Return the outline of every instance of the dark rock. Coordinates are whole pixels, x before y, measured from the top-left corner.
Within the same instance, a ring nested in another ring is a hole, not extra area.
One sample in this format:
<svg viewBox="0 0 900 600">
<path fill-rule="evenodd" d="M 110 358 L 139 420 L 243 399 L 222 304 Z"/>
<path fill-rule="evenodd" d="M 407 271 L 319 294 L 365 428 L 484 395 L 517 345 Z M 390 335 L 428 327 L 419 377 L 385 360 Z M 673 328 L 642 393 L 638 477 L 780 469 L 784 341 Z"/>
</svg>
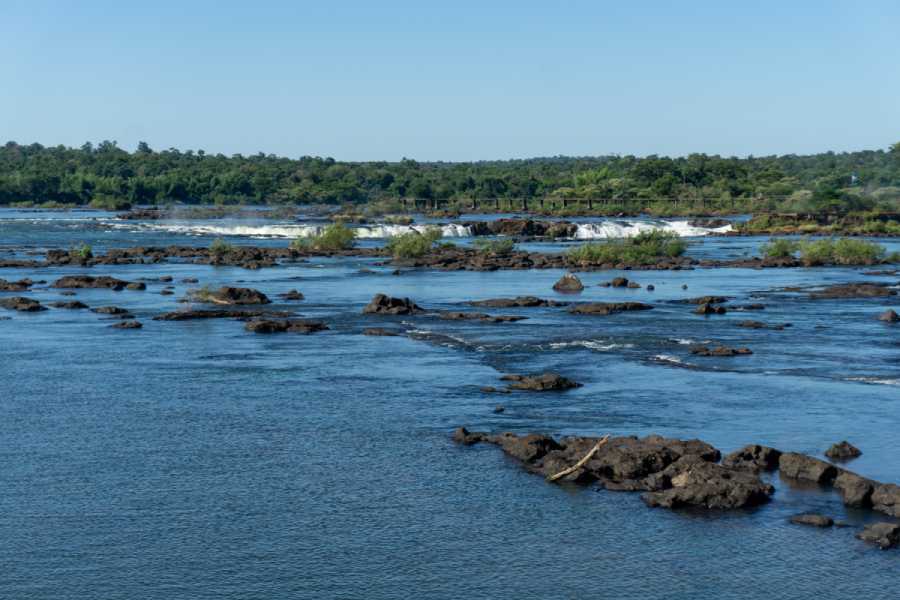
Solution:
<svg viewBox="0 0 900 600">
<path fill-rule="evenodd" d="M 599 302 L 597 303 L 589 303 L 573 305 L 568 311 L 574 314 L 593 315 L 608 315 L 626 311 L 639 311 L 653 309 L 652 305 L 636 302 L 606 303 Z"/>
<path fill-rule="evenodd" d="M 485 386 L 480 388 L 480 391 L 484 393 L 494 393 L 507 394 L 511 392 L 507 389 L 502 388 L 498 388 L 491 386 Z"/>
<path fill-rule="evenodd" d="M 825 528 L 831 527 L 835 524 L 833 519 L 825 515 L 805 513 L 793 516 L 790 518 L 790 522 L 794 524 L 812 526 L 814 527 Z"/>
<path fill-rule="evenodd" d="M 628 287 L 630 282 L 627 278 L 621 277 L 616 277 L 609 282 L 611 287 L 622 288 Z"/>
<path fill-rule="evenodd" d="M 558 292 L 567 293 L 575 293 L 583 291 L 584 286 L 580 279 L 575 275 L 571 273 L 567 273 L 553 285 L 553 289 Z"/>
<path fill-rule="evenodd" d="M 484 322 L 498 323 L 507 322 L 514 322 L 527 319 L 527 317 L 519 316 L 494 316 L 483 313 L 455 312 L 443 312 L 438 316 L 444 320 L 476 320 Z"/>
<path fill-rule="evenodd" d="M 825 455 L 834 460 L 847 460 L 859 457 L 863 454 L 860 450 L 845 440 L 834 444 L 826 450 Z"/>
<path fill-rule="evenodd" d="M 690 352 L 694 355 L 708 357 L 730 357 L 744 355 L 749 355 L 753 354 L 751 350 L 745 347 L 739 348 L 732 348 L 724 346 L 716 346 L 711 348 L 704 345 L 690 347 Z"/>
<path fill-rule="evenodd" d="M 363 335 L 371 336 L 392 337 L 400 336 L 403 334 L 401 332 L 382 328 L 367 328 L 362 331 Z"/>
<path fill-rule="evenodd" d="M 465 445 L 471 445 L 485 440 L 486 436 L 482 433 L 470 433 L 465 427 L 459 427 L 454 431 L 453 440 L 458 443 Z"/>
<path fill-rule="evenodd" d="M 892 323 L 900 321 L 900 317 L 893 309 L 889 309 L 882 313 L 878 316 L 878 320 Z"/>
<path fill-rule="evenodd" d="M 649 284 L 645 287 L 646 291 L 653 291 L 655 290 L 655 286 L 653 284 Z"/>
<path fill-rule="evenodd" d="M 530 376 L 518 375 L 505 375 L 500 379 L 514 382 L 508 385 L 510 389 L 530 391 L 561 391 L 581 387 L 582 384 L 573 381 L 555 373 L 545 373 L 543 374 Z"/>
<path fill-rule="evenodd" d="M 813 482 L 814 483 L 824 484 L 831 483 L 837 475 L 837 469 L 832 465 L 824 461 L 805 455 L 797 453 L 783 453 L 779 460 L 779 467 L 782 475 L 789 478 Z"/>
<path fill-rule="evenodd" d="M 0 278 L 0 292 L 20 292 L 27 291 L 32 284 L 32 281 L 28 279 L 24 279 L 13 282 Z"/>
<path fill-rule="evenodd" d="M 200 281 L 196 278 L 192 277 L 182 278 L 181 282 L 185 284 L 195 284 L 199 282 Z"/>
<path fill-rule="evenodd" d="M 153 320 L 172 321 L 178 321 L 219 318 L 226 318 L 243 319 L 259 317 L 286 317 L 291 316 L 291 313 L 285 312 L 250 310 L 182 310 L 180 311 L 175 311 L 156 316 Z"/>
<path fill-rule="evenodd" d="M 694 312 L 697 314 L 705 315 L 718 314 L 720 315 L 728 313 L 726 307 L 710 304 L 701 304 Z"/>
<path fill-rule="evenodd" d="M 265 294 L 257 290 L 250 288 L 246 288 L 225 286 L 212 293 L 195 293 L 191 295 L 192 299 L 196 299 L 204 302 L 225 305 L 255 305 L 268 304 L 271 302 Z"/>
<path fill-rule="evenodd" d="M 643 493 L 641 498 L 649 507 L 677 508 L 687 506 L 696 506 L 712 509 L 731 509 L 756 506 L 768 502 L 774 491 L 772 486 L 761 481 L 758 476 L 750 472 L 732 469 L 710 462 L 695 461 L 690 467 L 671 477 L 671 488 L 661 491 Z"/>
<path fill-rule="evenodd" d="M 897 546 L 900 542 L 900 525 L 894 523 L 880 522 L 865 526 L 864 530 L 856 535 L 857 538 L 863 541 L 875 544 L 882 549 L 889 549 Z"/>
<path fill-rule="evenodd" d="M 738 469 L 750 470 L 755 472 L 762 471 L 771 471 L 778 468 L 779 460 L 781 453 L 779 450 L 765 446 L 752 444 L 754 445 L 748 445 L 736 451 L 725 456 L 722 461 L 723 466 Z"/>
<path fill-rule="evenodd" d="M 704 305 L 713 304 L 720 304 L 728 302 L 731 298 L 723 296 L 701 296 L 703 297 L 688 298 L 677 302 L 688 304 Z M 687 287 L 684 285 L 683 289 Z"/>
<path fill-rule="evenodd" d="M 474 301 L 469 302 L 470 305 L 483 307 L 494 308 L 534 307 L 545 307 L 566 306 L 567 303 L 551 300 L 547 300 L 532 296 L 521 296 L 514 298 L 503 298 Z"/>
<path fill-rule="evenodd" d="M 131 282 L 126 285 L 126 289 L 136 291 L 141 291 L 146 290 L 146 284 L 143 282 Z"/>
<path fill-rule="evenodd" d="M 840 491 L 844 505 L 855 508 L 868 508 L 872 506 L 872 502 L 871 498 L 875 488 L 878 483 L 846 470 L 839 469 L 839 474 L 835 479 L 833 484 L 834 488 Z"/>
<path fill-rule="evenodd" d="M 114 324 L 110 326 L 111 328 L 122 329 L 139 329 L 143 327 L 142 323 L 137 321 L 131 320 L 129 321 L 122 321 Z"/>
<path fill-rule="evenodd" d="M 128 310 L 120 307 L 112 306 L 104 306 L 91 309 L 91 311 L 99 314 L 116 315 L 122 315 L 129 314 Z"/>
<path fill-rule="evenodd" d="M 367 306 L 362 310 L 363 314 L 409 315 L 423 312 L 422 309 L 408 298 L 398 298 L 390 297 L 384 294 L 376 294 Z"/>
<path fill-rule="evenodd" d="M 14 310 L 22 312 L 36 312 L 46 310 L 46 307 L 42 306 L 39 301 L 26 297 L 12 297 L 8 298 L 0 298 L 0 306 L 9 310 Z"/>
<path fill-rule="evenodd" d="M 330 329 L 327 325 L 319 321 L 299 320 L 284 320 L 259 319 L 246 322 L 245 329 L 250 332 L 262 334 L 283 333 L 283 332 L 305 334 L 309 334 Z"/>
<path fill-rule="evenodd" d="M 112 289 L 117 291 L 125 288 L 130 282 L 107 276 L 102 276 L 96 277 L 85 275 L 73 275 L 63 277 L 54 282 L 52 286 L 56 288 L 77 288 Z"/>
<path fill-rule="evenodd" d="M 50 304 L 51 307 L 62 309 L 87 309 L 89 306 L 79 301 L 58 301 Z"/>
<path fill-rule="evenodd" d="M 770 329 L 780 331 L 792 325 L 790 323 L 775 325 L 769 325 L 760 321 L 750 320 L 745 320 L 736 323 L 737 327 L 752 329 Z"/>
<path fill-rule="evenodd" d="M 873 508 L 878 511 L 900 518 L 900 486 L 893 484 L 881 484 L 875 486 L 871 499 Z"/>
<path fill-rule="evenodd" d="M 174 295 L 174 291 L 168 289 L 164 289 L 159 292 L 160 294 L 165 296 Z"/>
<path fill-rule="evenodd" d="M 291 301 L 299 301 L 304 300 L 304 295 L 296 290 L 291 290 L 287 292 L 278 295 L 281 299 Z"/>
<path fill-rule="evenodd" d="M 505 408 L 501 405 L 497 405 L 493 410 L 494 415 L 495 414 L 501 414 L 505 412 Z"/>
<path fill-rule="evenodd" d="M 493 442 L 499 444 L 506 453 L 524 462 L 529 463 L 533 462 L 545 456 L 548 452 L 561 449 L 561 446 L 552 438 L 548 436 L 539 434 L 529 434 L 521 436 L 517 436 L 513 434 L 505 433 L 494 437 Z"/>
</svg>

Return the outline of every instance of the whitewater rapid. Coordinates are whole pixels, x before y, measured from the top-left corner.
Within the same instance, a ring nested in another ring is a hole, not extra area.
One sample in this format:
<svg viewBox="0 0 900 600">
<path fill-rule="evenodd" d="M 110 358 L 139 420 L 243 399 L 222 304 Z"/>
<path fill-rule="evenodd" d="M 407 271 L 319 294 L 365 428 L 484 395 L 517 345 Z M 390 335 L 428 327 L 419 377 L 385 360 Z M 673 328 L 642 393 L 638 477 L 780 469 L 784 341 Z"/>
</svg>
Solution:
<svg viewBox="0 0 900 600">
<path fill-rule="evenodd" d="M 227 237 L 274 238 L 293 239 L 316 236 L 328 225 L 303 223 L 257 224 L 218 223 L 214 224 L 179 221 L 175 222 L 131 222 L 111 221 L 103 224 L 111 228 L 144 231 L 160 231 L 182 235 Z M 660 230 L 673 233 L 681 237 L 696 237 L 732 231 L 731 225 L 715 228 L 706 228 L 694 226 L 687 221 L 610 220 L 601 222 L 579 223 L 572 239 L 587 240 L 630 238 L 645 232 Z M 464 238 L 473 236 L 473 227 L 463 224 L 453 223 L 438 225 L 406 225 L 380 224 L 352 226 L 358 239 L 385 239 L 414 231 L 421 233 L 432 227 L 440 227 L 443 238 Z"/>
</svg>

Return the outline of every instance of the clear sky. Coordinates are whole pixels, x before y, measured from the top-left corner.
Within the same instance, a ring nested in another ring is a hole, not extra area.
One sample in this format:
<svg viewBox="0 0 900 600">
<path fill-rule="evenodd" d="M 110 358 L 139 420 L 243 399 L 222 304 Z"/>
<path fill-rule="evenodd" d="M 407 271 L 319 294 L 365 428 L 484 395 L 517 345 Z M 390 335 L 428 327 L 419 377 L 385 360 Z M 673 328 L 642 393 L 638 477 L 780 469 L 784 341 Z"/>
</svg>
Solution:
<svg viewBox="0 0 900 600">
<path fill-rule="evenodd" d="M 156 149 L 174 147 L 230 154 L 264 152 L 288 156 L 317 155 L 347 160 L 387 159 L 462 160 L 564 155 L 717 153 L 736 156 L 884 148 L 900 139 L 900 4 L 897 0 L 815 1 L 502 1 L 200 1 L 0 0 L 0 140 L 74 145 L 111 138 L 130 150 L 142 139 Z"/>
</svg>

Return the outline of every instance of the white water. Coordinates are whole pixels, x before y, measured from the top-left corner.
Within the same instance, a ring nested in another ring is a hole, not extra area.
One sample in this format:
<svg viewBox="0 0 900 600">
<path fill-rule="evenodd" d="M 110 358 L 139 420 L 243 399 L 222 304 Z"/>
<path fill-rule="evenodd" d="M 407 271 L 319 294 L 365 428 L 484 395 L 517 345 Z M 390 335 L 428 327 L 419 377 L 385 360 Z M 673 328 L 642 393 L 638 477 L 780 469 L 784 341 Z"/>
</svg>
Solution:
<svg viewBox="0 0 900 600">
<path fill-rule="evenodd" d="M 178 221 L 134 222 L 108 221 L 103 225 L 116 229 L 161 231 L 178 234 L 200 236 L 234 236 L 258 238 L 285 238 L 290 239 L 315 236 L 320 233 L 327 225 L 295 223 L 264 224 L 204 223 Z M 682 237 L 704 236 L 714 233 L 723 233 L 733 230 L 731 225 L 715 228 L 693 227 L 686 221 L 611 220 L 578 224 L 574 238 L 584 240 L 626 238 L 633 237 L 641 233 L 658 230 L 670 232 Z M 424 233 L 432 224 L 410 225 L 374 224 L 353 226 L 358 239 L 383 239 L 414 231 Z M 444 238 L 459 238 L 470 237 L 472 233 L 470 226 L 459 224 L 445 224 L 440 226 Z"/>
</svg>

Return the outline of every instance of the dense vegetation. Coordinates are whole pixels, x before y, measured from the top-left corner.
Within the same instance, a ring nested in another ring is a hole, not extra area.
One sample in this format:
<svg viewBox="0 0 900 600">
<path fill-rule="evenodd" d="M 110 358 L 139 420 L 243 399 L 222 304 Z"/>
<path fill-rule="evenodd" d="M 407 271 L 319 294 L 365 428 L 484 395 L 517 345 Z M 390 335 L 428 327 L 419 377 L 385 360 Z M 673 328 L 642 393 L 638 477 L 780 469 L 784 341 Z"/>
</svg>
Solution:
<svg viewBox="0 0 900 600">
<path fill-rule="evenodd" d="M 601 242 L 583 244 L 570 249 L 567 254 L 570 261 L 575 265 L 616 264 L 620 263 L 633 264 L 654 264 L 665 258 L 673 258 L 683 255 L 687 248 L 686 242 L 673 233 L 658 230 L 641 233 L 631 238 L 613 239 Z"/>
<path fill-rule="evenodd" d="M 760 249 L 762 255 L 772 258 L 786 258 L 798 256 L 805 266 L 816 266 L 832 264 L 839 265 L 874 265 L 886 260 L 890 262 L 897 262 L 900 257 L 895 254 L 888 256 L 884 247 L 871 241 L 849 238 L 833 239 L 829 238 L 812 240 L 808 239 L 798 240 L 783 238 L 776 238 L 763 245 Z"/>
<path fill-rule="evenodd" d="M 355 232 L 351 229 L 342 223 L 338 222 L 325 227 L 321 232 L 309 237 L 300 237 L 292 241 L 291 247 L 298 250 L 306 249 L 307 248 L 320 251 L 337 251 L 351 249 L 355 244 Z"/>
<path fill-rule="evenodd" d="M 392 211 L 411 201 L 444 208 L 471 207 L 475 201 L 485 208 L 520 208 L 525 201 L 531 209 L 553 209 L 558 212 L 591 211 L 596 213 L 644 210 L 658 214 L 777 210 L 797 212 L 840 212 L 877 209 L 896 211 L 900 205 L 900 142 L 888 150 L 740 158 L 693 154 L 683 158 L 618 156 L 573 158 L 563 157 L 472 163 L 421 163 L 416 161 L 351 163 L 307 156 L 296 160 L 269 155 L 235 156 L 171 149 L 157 152 L 142 142 L 132 154 L 109 141 L 74 148 L 8 143 L 0 149 L 0 205 L 23 203 L 41 205 L 89 205 L 108 208 L 173 203 L 227 205 L 257 203 L 289 205 L 303 203 L 376 206 Z"/>
</svg>

